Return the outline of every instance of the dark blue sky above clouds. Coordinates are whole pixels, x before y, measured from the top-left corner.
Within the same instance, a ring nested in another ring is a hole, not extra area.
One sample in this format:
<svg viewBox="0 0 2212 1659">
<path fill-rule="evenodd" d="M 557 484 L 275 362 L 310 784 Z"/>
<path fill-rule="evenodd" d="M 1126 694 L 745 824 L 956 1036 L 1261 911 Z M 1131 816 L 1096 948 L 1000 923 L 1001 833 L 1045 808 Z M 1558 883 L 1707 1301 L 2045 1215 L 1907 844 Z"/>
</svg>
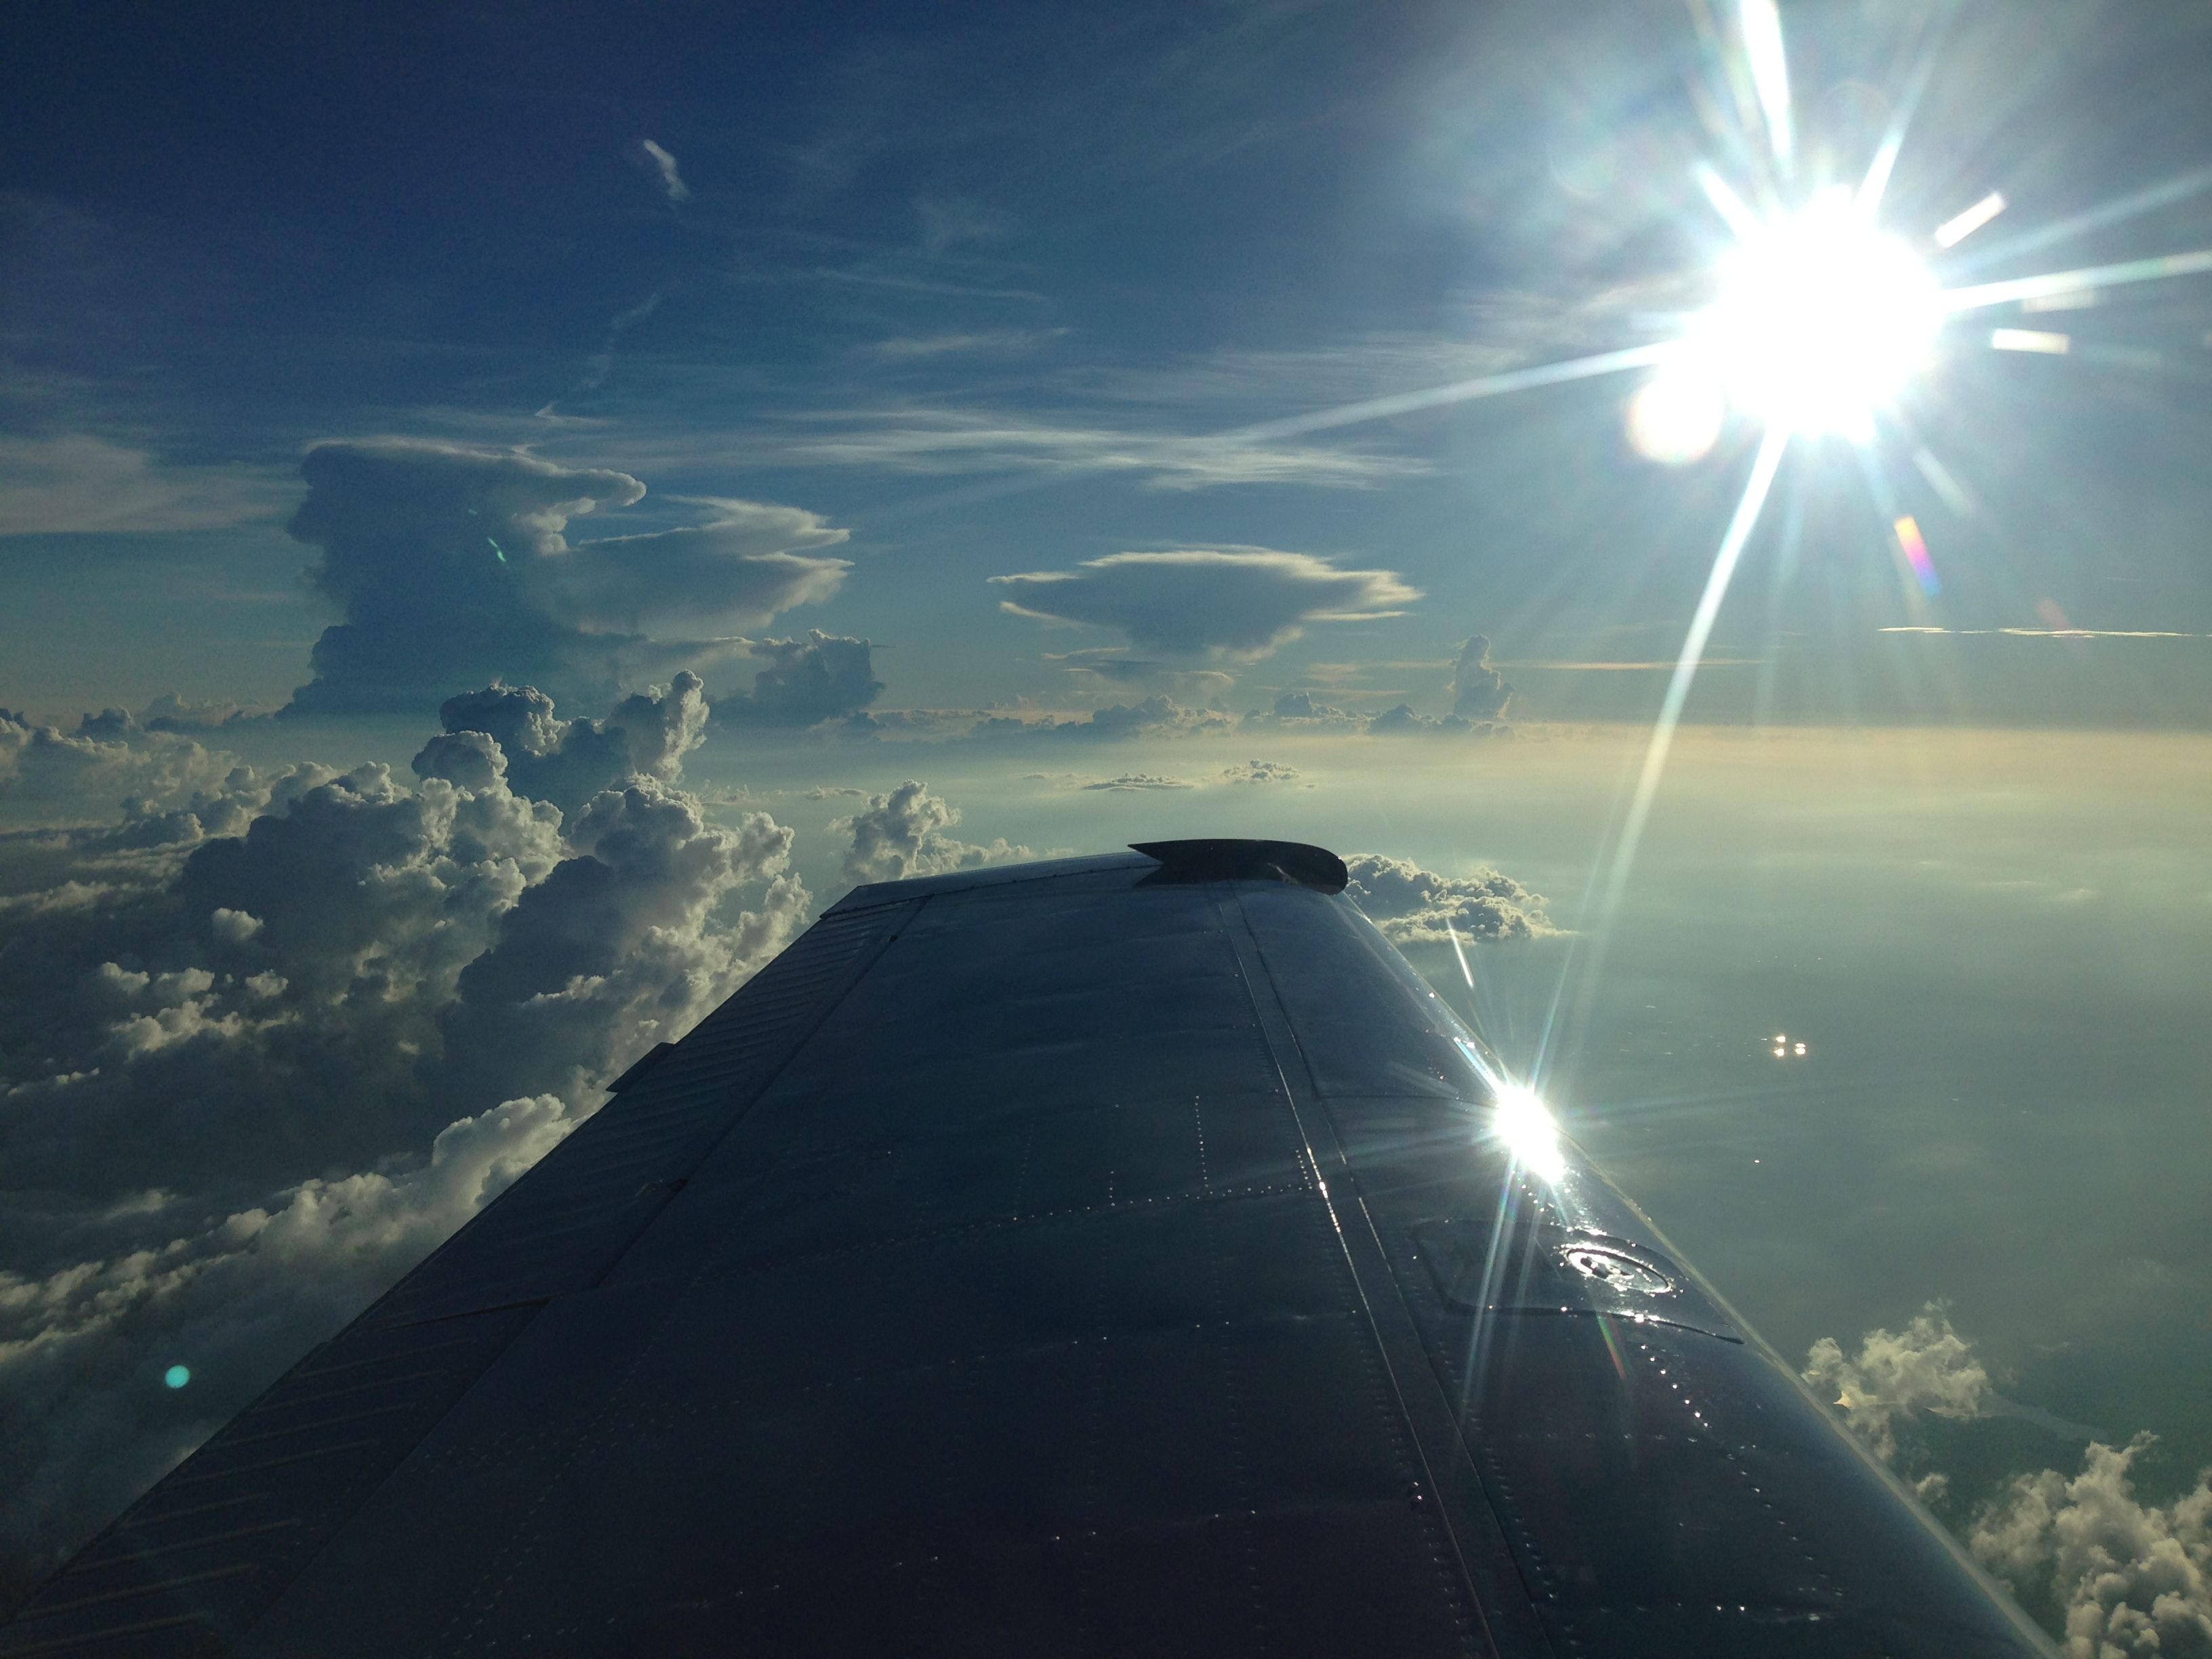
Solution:
<svg viewBox="0 0 2212 1659">
<path fill-rule="evenodd" d="M 4 167 L 4 421 L 23 489 L 5 542 L 27 680 L 11 694 L 52 714 L 204 678 L 190 653 L 146 639 L 129 683 L 100 693 L 81 653 L 84 588 L 166 592 L 250 672 L 240 699 L 281 702 L 331 610 L 295 580 L 312 553 L 282 536 L 311 442 L 398 435 L 629 472 L 645 499 L 575 526 L 588 539 L 708 523 L 688 495 L 779 503 L 848 532 L 853 580 L 792 618 L 895 650 L 886 702 L 966 706 L 1024 696 L 1060 705 L 1079 690 L 1041 653 L 1115 643 L 1111 632 L 1054 635 L 1000 612 L 987 579 L 1136 550 L 1253 546 L 1395 572 L 1425 597 L 1395 623 L 1316 626 L 1246 678 L 1239 707 L 1324 682 L 1376 703 L 1442 690 L 1451 647 L 1480 630 L 1555 714 L 1641 714 L 1654 676 L 1547 665 L 1667 657 L 1748 458 L 1740 430 L 1695 468 L 1653 467 L 1626 447 L 1621 378 L 1277 439 L 1218 435 L 1337 404 L 1652 337 L 1688 304 L 1723 234 L 1691 170 L 1738 161 L 1698 105 L 1720 94 L 1691 8 L 1285 4 L 912 12 L 909 9 L 224 9 L 188 20 L 94 5 L 16 32 Z M 1781 493 L 1808 503 L 1802 563 L 1754 556 L 1723 634 L 1735 656 L 1772 659 L 1764 710 L 1793 718 L 2092 717 L 2170 723 L 2209 683 L 2193 648 L 2097 645 L 2087 672 L 2031 645 L 1901 644 L 1879 629 L 1920 622 L 1898 590 L 1887 521 L 1916 513 L 1943 569 L 1949 627 L 2039 627 L 2046 605 L 2081 629 L 2212 630 L 2212 591 L 2195 536 L 2206 508 L 2203 301 L 2186 282 L 2143 285 L 2072 319 L 2083 346 L 2066 362 L 1997 352 L 1962 328 L 1905 413 L 1973 504 L 1962 512 L 1890 445 L 1891 497 L 1878 505 L 1847 453 L 1794 458 Z M 1958 264 L 1965 281 L 2191 248 L 2212 241 L 2211 191 L 2033 247 L 2031 233 L 2205 165 L 2212 40 L 2193 7 L 1956 8 L 1899 162 L 1887 217 L 1916 236 L 1994 187 L 2012 206 Z M 1856 178 L 1934 33 L 1927 8 L 1805 4 L 1789 18 L 1808 165 Z M 1913 676 L 1956 681 L 1962 710 L 1917 707 Z M 1750 712 L 1715 674 L 1716 713 Z M 141 632 L 118 606 L 99 629 Z"/>
<path fill-rule="evenodd" d="M 1762 433 L 1736 413 L 1694 459 L 1646 459 L 1626 420 L 1644 368 L 1480 398 L 1416 394 L 1680 336 L 1730 240 L 1699 167 L 1757 203 L 1770 162 L 1743 23 L 1763 0 L 635 6 L 21 6 L 0 20 L 0 1603 L 600 1103 L 605 1080 L 729 993 L 848 884 L 1181 834 L 1279 834 L 1365 854 L 1374 911 L 1777 1343 L 1861 1402 L 1850 1415 L 2044 1613 L 2116 1628 L 2159 1540 L 2212 1566 L 2212 1533 L 2172 1507 L 2212 1451 L 2199 1397 L 2212 1321 L 2202 1185 L 2212 750 L 2212 272 L 2077 283 L 1954 318 L 1867 443 L 1794 440 L 1720 610 L 1632 879 L 1605 898 L 1628 788 Z M 2212 9 L 2191 0 L 1782 0 L 1798 191 L 1857 179 L 1904 121 L 1881 220 L 1952 288 L 2212 250 Z M 2008 1480 L 2081 1471 L 2075 1509 L 2127 1519 L 2147 1553 L 2109 1582 L 2068 1574 Z M 1949 248 L 1934 229 L 1996 191 L 2004 210 Z M 2082 1464 L 2084 1428 L 2130 1454 L 2135 1465 Z"/>
</svg>

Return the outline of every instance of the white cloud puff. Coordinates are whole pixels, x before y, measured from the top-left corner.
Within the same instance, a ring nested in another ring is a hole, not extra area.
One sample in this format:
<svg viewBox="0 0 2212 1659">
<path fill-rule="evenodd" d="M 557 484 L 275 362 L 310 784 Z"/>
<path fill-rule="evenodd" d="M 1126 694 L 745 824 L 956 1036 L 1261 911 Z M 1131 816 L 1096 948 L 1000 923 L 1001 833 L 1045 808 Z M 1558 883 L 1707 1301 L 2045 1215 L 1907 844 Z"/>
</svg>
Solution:
<svg viewBox="0 0 2212 1659">
<path fill-rule="evenodd" d="M 852 842 L 843 864 L 844 872 L 855 884 L 904 879 L 1029 858 L 1030 849 L 996 839 L 987 846 L 964 843 L 945 833 L 961 821 L 962 812 L 918 781 L 908 780 L 887 793 L 868 796 L 865 807 L 830 824 L 831 832 L 849 834 Z"/>
<path fill-rule="evenodd" d="M 1966 1340 L 1957 1335 L 1942 1304 L 1930 1303 L 1899 1332 L 1879 1328 L 1866 1334 L 1856 1356 L 1848 1355 L 1832 1337 L 1814 1342 L 1802 1375 L 1810 1387 L 1835 1403 L 1850 1427 L 1887 1462 L 1897 1461 L 1899 1421 L 1921 1411 L 1955 1419 L 1969 1419 L 1985 1413 L 1996 1398 L 1989 1374 Z"/>
<path fill-rule="evenodd" d="M 1425 870 L 1413 862 L 1376 854 L 1352 854 L 1344 860 L 1351 878 L 1346 892 L 1389 939 L 1398 944 L 1449 943 L 1455 931 L 1462 939 L 1495 941 L 1525 939 L 1553 933 L 1544 897 L 1491 866 L 1480 866 L 1470 876 L 1452 877 Z"/>
<path fill-rule="evenodd" d="M 2135 1659 L 2212 1654 L 2212 1469 L 2200 1472 L 2194 1486 L 2169 1505 L 2146 1504 L 2136 1496 L 2131 1466 L 2154 1442 L 2147 1433 L 2118 1448 L 2093 1443 L 2079 1474 L 2069 1478 L 2053 1469 L 2019 1476 L 1974 1519 L 1968 1544 L 1981 1564 L 2027 1595 L 2047 1593 L 2062 1623 L 2068 1659 Z"/>
</svg>

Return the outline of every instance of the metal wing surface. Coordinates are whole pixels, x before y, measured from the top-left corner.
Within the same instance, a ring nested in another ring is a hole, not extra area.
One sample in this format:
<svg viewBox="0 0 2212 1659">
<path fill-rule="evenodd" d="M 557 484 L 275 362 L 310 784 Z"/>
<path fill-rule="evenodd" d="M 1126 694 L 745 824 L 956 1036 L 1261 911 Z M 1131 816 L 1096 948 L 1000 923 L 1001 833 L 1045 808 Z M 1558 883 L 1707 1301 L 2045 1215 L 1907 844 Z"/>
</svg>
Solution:
<svg viewBox="0 0 2212 1659">
<path fill-rule="evenodd" d="M 1503 1143 L 1496 1063 L 1348 902 L 1332 854 L 1273 842 L 1170 842 L 1132 853 L 860 888 L 683 1042 L 632 1068 L 613 1101 L 440 1250 L 147 1494 L 0 1632 L 0 1655 L 1374 1653 L 1526 1656 L 1978 1656 L 2048 1648 L 1578 1152 Z"/>
</svg>

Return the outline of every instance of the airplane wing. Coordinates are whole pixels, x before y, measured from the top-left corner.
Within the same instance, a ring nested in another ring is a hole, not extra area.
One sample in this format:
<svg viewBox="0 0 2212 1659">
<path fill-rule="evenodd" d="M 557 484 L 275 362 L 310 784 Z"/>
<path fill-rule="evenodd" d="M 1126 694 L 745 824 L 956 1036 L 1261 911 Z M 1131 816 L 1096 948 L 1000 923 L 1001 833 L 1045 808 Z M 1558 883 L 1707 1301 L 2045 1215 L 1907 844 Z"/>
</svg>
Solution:
<svg viewBox="0 0 2212 1659">
<path fill-rule="evenodd" d="M 1993 1656 L 2050 1647 L 1528 1098 L 1350 902 L 1334 854 L 1281 842 L 1188 842 L 859 888 L 686 1038 L 634 1066 L 609 1104 L 340 1334 L 310 1354 L 88 1546 L 0 1634 L 0 1655 L 1253 1654 Z"/>
</svg>

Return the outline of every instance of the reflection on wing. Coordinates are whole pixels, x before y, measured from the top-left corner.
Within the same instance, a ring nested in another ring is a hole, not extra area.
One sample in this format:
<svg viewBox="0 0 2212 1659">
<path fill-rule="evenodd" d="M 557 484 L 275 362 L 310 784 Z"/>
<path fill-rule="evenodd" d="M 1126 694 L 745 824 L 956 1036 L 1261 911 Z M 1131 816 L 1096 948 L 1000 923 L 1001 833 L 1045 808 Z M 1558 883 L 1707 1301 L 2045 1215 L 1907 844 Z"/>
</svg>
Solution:
<svg viewBox="0 0 2212 1659">
<path fill-rule="evenodd" d="M 1648 1224 L 1563 1141 L 1540 1163 L 1500 1138 L 1496 1062 L 1349 903 L 1333 855 L 1285 844 L 1206 842 L 860 888 L 683 1042 L 626 1076 L 616 1100 L 428 1261 L 149 1493 L 0 1632 L 0 1655 L 854 1652 L 1978 1656 L 2047 1650 Z"/>
</svg>

